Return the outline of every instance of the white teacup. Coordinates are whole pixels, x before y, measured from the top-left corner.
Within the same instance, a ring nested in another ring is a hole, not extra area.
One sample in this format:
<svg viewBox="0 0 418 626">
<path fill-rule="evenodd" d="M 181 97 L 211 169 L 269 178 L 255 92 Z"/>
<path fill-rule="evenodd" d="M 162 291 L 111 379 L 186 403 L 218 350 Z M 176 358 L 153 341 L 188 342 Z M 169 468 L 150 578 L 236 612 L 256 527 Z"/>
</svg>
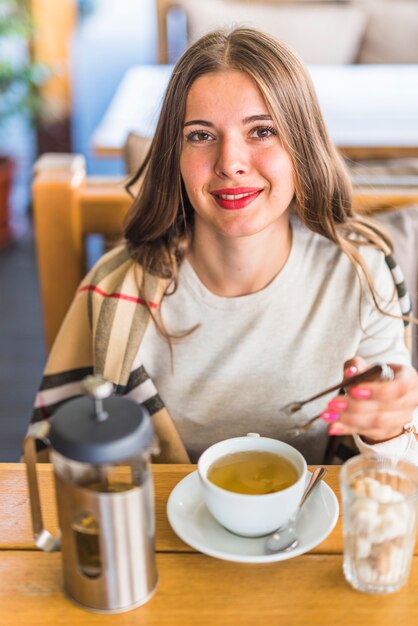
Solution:
<svg viewBox="0 0 418 626">
<path fill-rule="evenodd" d="M 208 448 L 200 457 L 198 463 L 198 472 L 202 487 L 205 503 L 213 517 L 224 527 L 235 534 L 247 537 L 263 536 L 272 532 L 287 522 L 296 510 L 303 494 L 306 480 L 307 466 L 304 457 L 293 447 L 283 442 L 273 439 L 251 434 L 244 437 L 231 438 L 217 443 Z M 291 461 L 298 471 L 298 480 L 290 486 L 280 491 L 261 495 L 247 495 L 226 490 L 212 483 L 207 477 L 208 470 L 215 461 L 226 455 L 245 451 L 266 451 L 274 453 Z"/>
</svg>

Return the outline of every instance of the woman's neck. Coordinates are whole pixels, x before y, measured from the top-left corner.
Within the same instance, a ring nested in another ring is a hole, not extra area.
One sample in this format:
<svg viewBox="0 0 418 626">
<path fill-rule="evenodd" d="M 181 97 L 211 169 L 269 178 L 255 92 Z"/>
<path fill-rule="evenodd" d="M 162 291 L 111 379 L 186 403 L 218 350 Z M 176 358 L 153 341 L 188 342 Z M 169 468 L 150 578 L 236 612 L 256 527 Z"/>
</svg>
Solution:
<svg viewBox="0 0 418 626">
<path fill-rule="evenodd" d="M 204 285 L 214 294 L 225 297 L 237 297 L 257 292 L 267 286 L 281 270 L 285 264 L 289 255 L 292 243 L 292 230 L 287 220 L 285 229 L 282 224 L 280 228 L 272 227 L 249 237 L 225 238 L 196 225 L 192 245 L 187 257 L 197 275 Z"/>
</svg>

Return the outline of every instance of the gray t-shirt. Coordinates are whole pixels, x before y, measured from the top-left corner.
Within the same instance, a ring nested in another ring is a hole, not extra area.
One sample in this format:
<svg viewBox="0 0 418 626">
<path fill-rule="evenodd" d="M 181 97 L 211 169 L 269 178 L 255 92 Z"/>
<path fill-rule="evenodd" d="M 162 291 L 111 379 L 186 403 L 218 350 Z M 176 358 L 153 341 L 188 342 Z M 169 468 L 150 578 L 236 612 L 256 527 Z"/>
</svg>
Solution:
<svg viewBox="0 0 418 626">
<path fill-rule="evenodd" d="M 162 306 L 163 319 L 170 334 L 185 331 L 198 324 L 198 328 L 188 336 L 173 340 L 173 358 L 172 363 L 167 343 L 151 322 L 147 329 L 135 362 L 143 364 L 172 416 L 192 461 L 196 461 L 204 449 L 219 440 L 252 432 L 286 441 L 297 447 L 311 464 L 322 463 L 328 439 L 326 423 L 319 422 L 308 432 L 295 439 L 288 438 L 287 430 L 295 420 L 282 414 L 280 408 L 288 402 L 306 398 L 342 379 L 344 360 L 359 355 L 372 362 L 410 363 L 410 357 L 403 340 L 403 322 L 380 313 L 373 303 L 364 280 L 362 287 L 350 261 L 335 244 L 308 230 L 292 217 L 292 247 L 286 264 L 270 284 L 257 293 L 233 298 L 216 296 L 205 287 L 187 261 L 180 268 L 178 291 L 164 299 Z M 364 245 L 361 251 L 387 310 L 399 315 L 400 309 L 394 290 L 394 283 L 382 253 Z M 308 419 L 323 410 L 331 396 L 309 404 L 297 417 L 298 421 Z"/>
</svg>

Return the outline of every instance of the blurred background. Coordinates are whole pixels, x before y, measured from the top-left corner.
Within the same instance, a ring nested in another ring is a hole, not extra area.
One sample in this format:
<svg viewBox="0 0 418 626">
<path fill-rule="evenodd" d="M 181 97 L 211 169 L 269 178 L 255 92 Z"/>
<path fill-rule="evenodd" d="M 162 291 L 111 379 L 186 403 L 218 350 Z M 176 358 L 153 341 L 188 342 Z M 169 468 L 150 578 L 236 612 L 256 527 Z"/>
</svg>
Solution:
<svg viewBox="0 0 418 626">
<path fill-rule="evenodd" d="M 80 153 L 86 157 L 89 174 L 122 174 L 125 170 L 122 158 L 99 158 L 94 155 L 90 145 L 92 133 L 99 123 L 125 71 L 133 64 L 151 64 L 157 62 L 157 32 L 155 3 L 151 0 L 45 0 L 41 2 L 0 2 L 0 58 L 17 69 L 26 65 L 26 74 L 15 80 L 12 110 L 5 116 L 6 78 L 0 77 L 0 153 L 12 158 L 13 177 L 8 204 L 8 224 L 2 230 L 0 259 L 0 461 L 15 461 L 19 458 L 22 439 L 30 417 L 32 405 L 45 360 L 45 352 L 32 221 L 30 186 L 33 166 L 38 155 L 47 152 Z M 21 97 L 27 99 L 27 91 L 40 93 L 42 101 L 17 103 Z M 13 4 L 19 7 L 19 24 L 7 13 Z M 26 64 L 38 63 L 39 67 L 32 66 L 30 78 Z"/>
<path fill-rule="evenodd" d="M 292 1 L 251 2 L 244 0 L 183 0 L 164 15 L 165 43 L 159 45 L 157 11 L 167 0 L 0 0 L 0 362 L 0 461 L 17 461 L 46 356 L 36 256 L 31 191 L 32 170 L 37 158 L 46 153 L 80 154 L 84 156 L 89 175 L 122 177 L 135 167 L 130 165 L 132 154 L 123 150 L 99 150 L 93 145 L 95 136 L 104 123 L 120 84 L 129 69 L 135 66 L 156 66 L 160 62 L 173 63 L 190 42 L 219 23 L 244 23 L 272 29 L 293 46 L 307 63 L 328 65 L 381 64 L 418 65 L 418 1 L 412 0 Z M 418 175 L 418 167 L 412 150 L 408 156 L 408 175 Z M 89 242 L 91 259 L 101 252 L 93 237 Z M 133 154 L 136 167 L 143 156 Z M 276 9 L 281 11 L 280 17 L 274 17 Z"/>
</svg>

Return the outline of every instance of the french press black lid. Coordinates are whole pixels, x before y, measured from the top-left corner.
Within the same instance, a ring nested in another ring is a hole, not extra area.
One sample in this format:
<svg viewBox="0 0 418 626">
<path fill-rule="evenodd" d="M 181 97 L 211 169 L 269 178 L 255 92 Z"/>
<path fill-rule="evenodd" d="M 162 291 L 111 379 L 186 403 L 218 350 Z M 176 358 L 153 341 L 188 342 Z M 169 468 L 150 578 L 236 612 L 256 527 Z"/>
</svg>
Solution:
<svg viewBox="0 0 418 626">
<path fill-rule="evenodd" d="M 142 405 L 123 397 L 117 396 L 110 397 L 113 391 L 113 384 L 99 376 L 90 376 L 83 380 L 83 386 L 89 397 L 85 396 L 74 399 L 61 406 L 51 418 L 51 426 L 48 438 L 53 449 L 66 457 L 76 461 L 94 464 L 116 463 L 137 455 L 146 450 L 153 440 L 154 431 L 148 410 Z"/>
</svg>

